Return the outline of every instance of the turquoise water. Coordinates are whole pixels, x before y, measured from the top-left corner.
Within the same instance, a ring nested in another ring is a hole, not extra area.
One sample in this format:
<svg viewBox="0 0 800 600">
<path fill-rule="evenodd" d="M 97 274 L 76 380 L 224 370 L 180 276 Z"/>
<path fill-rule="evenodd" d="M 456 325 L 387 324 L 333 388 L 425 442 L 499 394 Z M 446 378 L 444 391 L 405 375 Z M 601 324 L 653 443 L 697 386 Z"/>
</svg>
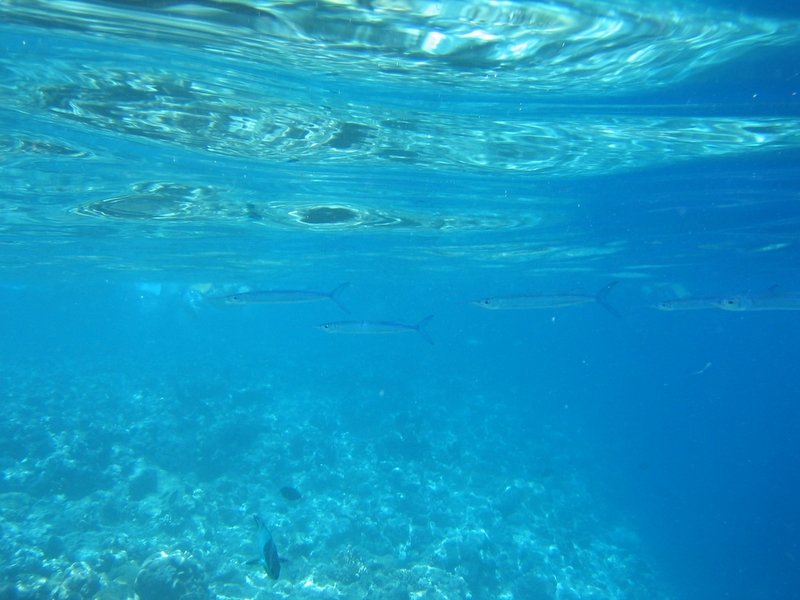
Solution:
<svg viewBox="0 0 800 600">
<path fill-rule="evenodd" d="M 765 8 L 754 2 L 618 2 L 214 1 L 102 2 L 0 1 L 0 248 L 0 366 L 4 415 L 0 423 L 0 598 L 215 598 L 526 599 L 791 599 L 799 586 L 800 426 L 796 377 L 800 315 L 798 179 L 800 171 L 800 12 L 791 3 Z M 281 561 L 276 575 L 253 515 L 264 521 Z"/>
</svg>

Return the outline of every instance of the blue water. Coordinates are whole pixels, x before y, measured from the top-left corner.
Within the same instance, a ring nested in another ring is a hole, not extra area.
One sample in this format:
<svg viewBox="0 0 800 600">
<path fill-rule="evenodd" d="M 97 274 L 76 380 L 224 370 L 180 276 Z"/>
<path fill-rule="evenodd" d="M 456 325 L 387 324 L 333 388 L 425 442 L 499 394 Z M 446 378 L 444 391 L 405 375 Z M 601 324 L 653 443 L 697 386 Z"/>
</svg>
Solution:
<svg viewBox="0 0 800 600">
<path fill-rule="evenodd" d="M 652 2 L 474 3 L 68 2 L 41 0 L 0 4 L 0 249 L 0 368 L 4 414 L 0 424 L 0 598 L 224 598 L 723 599 L 792 599 L 799 587 L 800 423 L 796 369 L 800 355 L 800 214 L 800 13 L 793 4 Z M 277 582 L 259 564 L 254 513 L 267 523 L 283 563 Z M 523 294 L 534 308 L 486 311 L 474 301 Z M 283 301 L 237 305 L 229 296 L 257 289 Z M 594 294 L 613 281 L 606 309 Z M 746 301 L 741 311 L 721 309 L 730 298 Z M 324 296 L 346 282 L 335 303 Z"/>
</svg>

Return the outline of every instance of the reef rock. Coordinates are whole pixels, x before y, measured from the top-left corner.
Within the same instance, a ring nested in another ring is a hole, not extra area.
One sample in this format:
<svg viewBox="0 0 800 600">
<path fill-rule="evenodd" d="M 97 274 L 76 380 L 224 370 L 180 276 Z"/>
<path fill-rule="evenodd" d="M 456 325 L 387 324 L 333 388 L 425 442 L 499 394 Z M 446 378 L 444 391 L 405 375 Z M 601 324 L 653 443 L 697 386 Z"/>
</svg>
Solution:
<svg viewBox="0 0 800 600">
<path fill-rule="evenodd" d="M 208 581 L 203 567 L 187 552 L 166 553 L 162 552 L 151 557 L 144 562 L 135 580 L 134 589 L 138 600 L 211 600 L 211 595 L 208 588 Z"/>
</svg>

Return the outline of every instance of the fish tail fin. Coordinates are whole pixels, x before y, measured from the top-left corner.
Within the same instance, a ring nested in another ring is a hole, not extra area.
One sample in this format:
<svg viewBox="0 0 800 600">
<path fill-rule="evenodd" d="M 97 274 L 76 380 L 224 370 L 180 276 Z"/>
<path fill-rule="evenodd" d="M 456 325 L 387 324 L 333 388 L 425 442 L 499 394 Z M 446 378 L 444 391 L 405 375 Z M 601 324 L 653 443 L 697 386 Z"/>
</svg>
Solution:
<svg viewBox="0 0 800 600">
<path fill-rule="evenodd" d="M 617 281 L 612 281 L 597 292 L 595 296 L 596 302 L 611 314 L 616 317 L 621 317 L 620 313 L 611 305 L 607 302 L 607 297 L 609 294 L 619 282 Z"/>
<path fill-rule="evenodd" d="M 429 344 L 434 345 L 434 340 L 430 336 L 426 330 L 428 324 L 434 315 L 428 315 L 419 322 L 414 328 Z"/>
<path fill-rule="evenodd" d="M 349 314 L 350 312 L 347 308 L 341 301 L 339 298 L 340 293 L 351 284 L 348 282 L 344 282 L 330 292 L 329 297 L 343 312 Z"/>
</svg>

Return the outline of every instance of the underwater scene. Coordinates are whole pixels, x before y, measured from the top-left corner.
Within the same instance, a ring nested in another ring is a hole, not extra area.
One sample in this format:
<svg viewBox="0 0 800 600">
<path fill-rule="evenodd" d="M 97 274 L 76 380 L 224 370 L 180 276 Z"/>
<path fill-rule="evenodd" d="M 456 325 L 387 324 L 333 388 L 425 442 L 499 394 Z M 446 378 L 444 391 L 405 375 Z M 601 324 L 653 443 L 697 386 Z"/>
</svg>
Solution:
<svg viewBox="0 0 800 600">
<path fill-rule="evenodd" d="M 0 600 L 709 600 L 793 600 L 800 593 L 800 4 L 742 0 L 0 0 Z"/>
</svg>

